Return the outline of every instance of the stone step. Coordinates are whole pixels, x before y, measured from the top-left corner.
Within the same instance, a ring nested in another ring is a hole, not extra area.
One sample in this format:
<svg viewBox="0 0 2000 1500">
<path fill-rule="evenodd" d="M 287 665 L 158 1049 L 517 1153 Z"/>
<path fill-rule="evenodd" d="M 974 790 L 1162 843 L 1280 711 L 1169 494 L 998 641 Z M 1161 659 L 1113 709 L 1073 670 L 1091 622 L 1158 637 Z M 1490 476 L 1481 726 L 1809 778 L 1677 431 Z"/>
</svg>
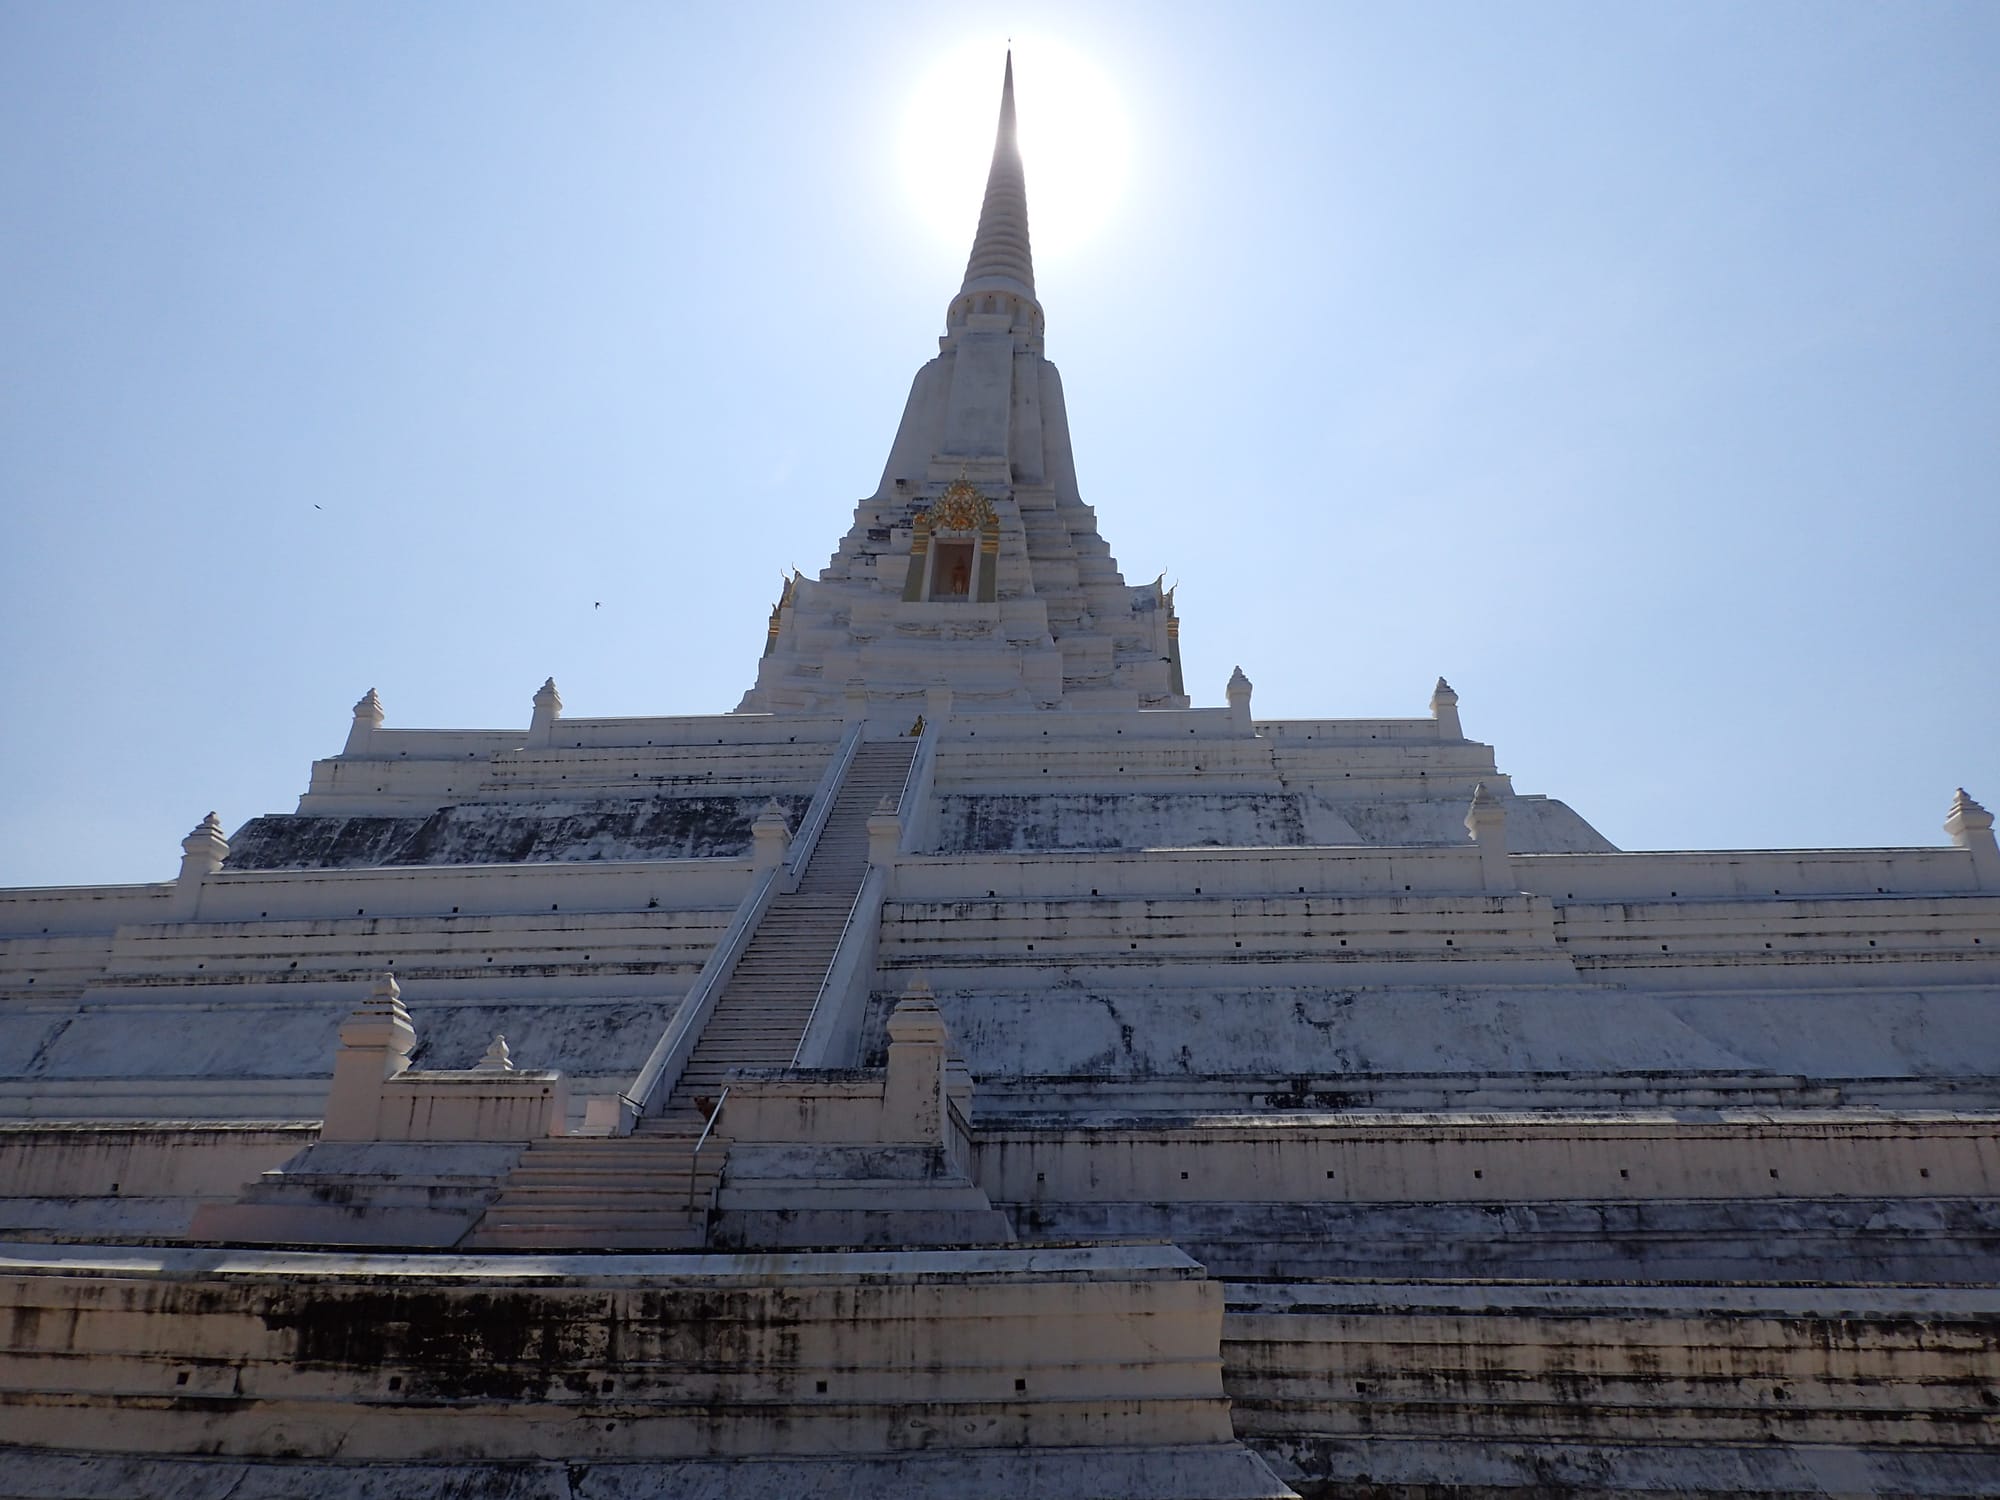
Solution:
<svg viewBox="0 0 2000 1500">
<path fill-rule="evenodd" d="M 523 1213 L 534 1215 L 592 1212 L 637 1207 L 644 1211 L 685 1206 L 690 1183 L 686 1172 L 662 1181 L 634 1178 L 627 1180 L 593 1180 L 586 1184 L 532 1183 L 510 1186 L 489 1212 L 497 1211 L 502 1218 Z M 696 1201 L 718 1178 L 720 1173 L 706 1167 L 692 1177 Z"/>
<path fill-rule="evenodd" d="M 483 1235 L 467 1242 L 466 1248 L 489 1250 L 524 1250 L 673 1251 L 703 1248 L 705 1240 L 701 1230 L 691 1225 L 679 1231 L 666 1228 L 635 1230 L 599 1230 L 580 1240 L 573 1232 L 559 1230 L 538 1231 L 527 1227 L 497 1229 L 490 1237 Z"/>
</svg>

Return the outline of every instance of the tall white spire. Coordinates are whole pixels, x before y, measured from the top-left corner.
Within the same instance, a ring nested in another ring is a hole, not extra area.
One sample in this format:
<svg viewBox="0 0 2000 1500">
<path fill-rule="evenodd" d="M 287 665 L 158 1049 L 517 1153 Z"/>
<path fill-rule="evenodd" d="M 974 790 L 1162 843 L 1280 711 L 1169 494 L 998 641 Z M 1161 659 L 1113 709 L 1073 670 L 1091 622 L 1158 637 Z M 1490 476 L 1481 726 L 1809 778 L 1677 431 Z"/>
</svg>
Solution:
<svg viewBox="0 0 2000 1500">
<path fill-rule="evenodd" d="M 1010 50 L 1007 58 L 995 145 L 979 221 L 961 293 L 1006 292 L 1033 300 L 1035 296 L 1024 174 L 1018 143 Z"/>
</svg>

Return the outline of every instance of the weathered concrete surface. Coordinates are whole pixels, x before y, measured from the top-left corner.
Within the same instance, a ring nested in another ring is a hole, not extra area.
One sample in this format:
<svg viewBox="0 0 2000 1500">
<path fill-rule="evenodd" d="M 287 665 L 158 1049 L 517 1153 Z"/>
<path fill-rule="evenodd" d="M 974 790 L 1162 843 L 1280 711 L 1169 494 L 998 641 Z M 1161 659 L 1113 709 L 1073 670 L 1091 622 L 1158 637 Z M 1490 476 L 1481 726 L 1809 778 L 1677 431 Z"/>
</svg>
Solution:
<svg viewBox="0 0 2000 1500">
<path fill-rule="evenodd" d="M 1387 1203 L 1372 1202 L 1054 1201 L 1046 1198 L 1003 1204 L 1022 1239 L 1096 1240 L 1126 1238 L 1171 1240 L 1219 1276 L 1230 1278 L 1398 1278 L 1407 1276 L 1652 1281 L 1873 1282 L 2000 1284 L 2000 1201 L 1983 1196 L 1951 1198 L 1642 1199 Z"/>
<path fill-rule="evenodd" d="M 253 819 L 230 838 L 228 868 L 237 871 L 358 868 L 393 866 L 730 857 L 744 853 L 751 845 L 751 824 L 761 806 L 776 796 L 794 827 L 810 798 L 780 789 L 732 796 L 604 797 L 564 801 L 465 803 L 444 807 L 426 816 L 267 815 Z"/>
<path fill-rule="evenodd" d="M 1041 1449 L 1000 1452 L 912 1452 L 880 1457 L 751 1458 L 728 1461 L 526 1461 L 488 1464 L 343 1464 L 226 1459 L 184 1460 L 40 1452 L 0 1445 L 0 1500 L 293 1500 L 322 1496 L 353 1500 L 772 1500 L 776 1497 L 935 1497 L 939 1500 L 1282 1500 L 1292 1494 L 1255 1455 L 1235 1444 L 1188 1444 L 1141 1448 Z"/>
<path fill-rule="evenodd" d="M 1882 1497 L 1979 1497 L 2000 1495 L 2000 1468 L 1989 1453 L 1946 1452 L 1906 1447 L 1841 1446 L 1805 1443 L 1696 1445 L 1482 1441 L 1449 1444 L 1389 1437 L 1277 1439 L 1255 1444 L 1305 1500 L 1550 1500 L 1554 1497 L 1617 1496 L 1624 1500 L 1659 1500 L 1696 1495 L 1732 1500 L 1878 1500 Z"/>
<path fill-rule="evenodd" d="M 178 1237 L 201 1205 L 232 1201 L 246 1181 L 309 1146 L 318 1133 L 314 1124 L 228 1124 L 161 1121 L 145 1125 L 0 1123 L 0 1229 L 10 1237 Z"/>
<path fill-rule="evenodd" d="M 1462 1443 L 1647 1443 L 1692 1449 L 1705 1445 L 1836 1444 L 1864 1449 L 1898 1446 L 1974 1455 L 2000 1467 L 2000 1290 L 1989 1287 L 1606 1285 L 1456 1282 L 1231 1283 L 1224 1362 L 1239 1435 L 1304 1451 L 1314 1444 L 1370 1438 L 1428 1441 L 1439 1455 Z"/>
<path fill-rule="evenodd" d="M 65 1450 L 355 1461 L 602 1460 L 1224 1444 L 1232 1440 L 1220 1369 L 1221 1290 L 1188 1258 L 1164 1246 L 741 1256 L 387 1256 L 11 1246 L 0 1258 L 0 1407 L 15 1441 Z"/>
</svg>

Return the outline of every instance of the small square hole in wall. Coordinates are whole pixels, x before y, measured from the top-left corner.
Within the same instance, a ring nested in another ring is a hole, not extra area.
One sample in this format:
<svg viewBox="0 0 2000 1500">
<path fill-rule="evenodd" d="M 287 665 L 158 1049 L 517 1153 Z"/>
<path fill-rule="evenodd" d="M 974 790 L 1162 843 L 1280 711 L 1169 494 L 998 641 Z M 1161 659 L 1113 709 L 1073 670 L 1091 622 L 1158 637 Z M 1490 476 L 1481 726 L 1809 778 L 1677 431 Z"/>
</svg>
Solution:
<svg viewBox="0 0 2000 1500">
<path fill-rule="evenodd" d="M 1132 942 L 1128 944 L 1129 949 L 1136 950 L 1137 946 L 1138 946 L 1136 942 Z"/>
<path fill-rule="evenodd" d="M 1472 1174 L 1476 1180 L 1483 1180 L 1483 1170 L 1479 1169 L 1475 1169 Z"/>
<path fill-rule="evenodd" d="M 817 1380 L 815 1383 L 815 1389 L 817 1394 L 824 1394 L 828 1392 L 828 1382 L 825 1380 Z"/>
<path fill-rule="evenodd" d="M 1014 1388 L 1017 1393 L 1026 1391 L 1027 1385 L 1025 1378 L 1017 1377 L 1014 1382 Z"/>
<path fill-rule="evenodd" d="M 176 1384 L 182 1386 L 188 1383 L 190 1376 L 190 1372 L 184 1370 L 177 1373 Z"/>
<path fill-rule="evenodd" d="M 1186 1171 L 1181 1171 L 1179 1175 L 1181 1180 L 1185 1181 L 1189 1179 L 1189 1173 Z"/>
<path fill-rule="evenodd" d="M 1335 1176 L 1335 1172 L 1331 1169 L 1325 1170 L 1325 1176 L 1327 1180 L 1332 1180 Z"/>
<path fill-rule="evenodd" d="M 1931 1176 L 1930 1168 L 1920 1168 L 1920 1177 L 1927 1179 Z"/>
<path fill-rule="evenodd" d="M 1629 1170 L 1621 1168 L 1619 1171 L 1619 1175 L 1621 1179 L 1629 1179 Z"/>
<path fill-rule="evenodd" d="M 1775 1179 L 1780 1175 L 1777 1169 L 1769 1169 L 1768 1174 L 1770 1178 Z"/>
<path fill-rule="evenodd" d="M 403 1381 L 401 1376 L 391 1376 L 388 1382 L 388 1389 L 392 1392 L 400 1391 L 402 1387 Z"/>
<path fill-rule="evenodd" d="M 600 1380 L 600 1391 L 603 1393 L 611 1393 L 615 1388 L 615 1382 L 613 1378 L 606 1377 Z"/>
<path fill-rule="evenodd" d="M 1045 1173 L 1041 1172 L 1037 1172 L 1036 1177 L 1036 1182 L 1039 1184 L 1045 1182 Z"/>
</svg>

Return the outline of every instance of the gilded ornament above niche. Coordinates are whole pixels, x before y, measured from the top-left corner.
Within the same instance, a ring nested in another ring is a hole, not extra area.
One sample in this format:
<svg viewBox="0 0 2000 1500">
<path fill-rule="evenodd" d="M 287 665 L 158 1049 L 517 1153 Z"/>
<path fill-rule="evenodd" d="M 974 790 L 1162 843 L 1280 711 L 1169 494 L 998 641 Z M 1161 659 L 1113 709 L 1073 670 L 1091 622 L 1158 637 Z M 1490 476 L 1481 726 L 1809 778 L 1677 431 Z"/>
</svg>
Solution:
<svg viewBox="0 0 2000 1500">
<path fill-rule="evenodd" d="M 917 519 L 926 522 L 932 531 L 975 532 L 988 525 L 997 525 L 998 517 L 989 500 L 969 481 L 960 478 L 949 485 L 927 512 L 921 513 Z"/>
</svg>

